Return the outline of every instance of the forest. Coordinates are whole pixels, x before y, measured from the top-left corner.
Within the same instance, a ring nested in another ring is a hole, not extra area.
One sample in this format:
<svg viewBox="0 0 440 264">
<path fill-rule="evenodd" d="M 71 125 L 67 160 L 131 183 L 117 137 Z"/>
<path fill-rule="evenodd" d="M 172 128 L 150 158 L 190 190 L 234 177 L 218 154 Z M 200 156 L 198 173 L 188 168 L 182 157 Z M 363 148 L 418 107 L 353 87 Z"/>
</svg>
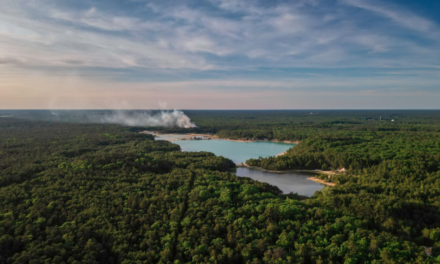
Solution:
<svg viewBox="0 0 440 264">
<path fill-rule="evenodd" d="M 247 160 L 249 165 L 278 170 L 313 169 L 334 170 L 346 168 L 346 173 L 319 177 L 338 184 L 317 192 L 311 198 L 299 201 L 295 195 L 282 195 L 277 187 L 233 175 L 235 163 L 207 152 L 181 152 L 179 146 L 166 141 L 157 141 L 150 135 L 137 133 L 148 128 L 97 124 L 87 124 L 7 117 L 0 120 L 0 263 L 334 263 L 440 263 L 440 144 L 440 111 L 184 111 L 198 127 L 189 129 L 159 127 L 154 129 L 164 132 L 195 132 L 212 133 L 225 138 L 290 140 L 301 141 L 283 156 Z M 425 248 L 431 248 L 432 256 L 426 254 Z"/>
</svg>

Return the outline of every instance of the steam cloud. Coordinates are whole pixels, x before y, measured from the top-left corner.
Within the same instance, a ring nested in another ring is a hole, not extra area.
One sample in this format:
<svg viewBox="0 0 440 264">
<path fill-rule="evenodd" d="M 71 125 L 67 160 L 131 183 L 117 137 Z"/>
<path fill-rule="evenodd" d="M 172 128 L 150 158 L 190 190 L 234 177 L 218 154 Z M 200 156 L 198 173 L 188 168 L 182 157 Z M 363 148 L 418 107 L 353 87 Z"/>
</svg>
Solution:
<svg viewBox="0 0 440 264">
<path fill-rule="evenodd" d="M 99 123 L 106 123 L 119 124 L 129 126 L 149 126 L 176 127 L 189 128 L 198 127 L 193 123 L 192 123 L 189 117 L 179 110 L 175 110 L 171 112 L 166 111 L 162 111 L 159 113 L 153 114 L 145 112 L 136 112 L 132 113 L 119 111 L 108 115 L 104 115 L 100 118 Z"/>
</svg>

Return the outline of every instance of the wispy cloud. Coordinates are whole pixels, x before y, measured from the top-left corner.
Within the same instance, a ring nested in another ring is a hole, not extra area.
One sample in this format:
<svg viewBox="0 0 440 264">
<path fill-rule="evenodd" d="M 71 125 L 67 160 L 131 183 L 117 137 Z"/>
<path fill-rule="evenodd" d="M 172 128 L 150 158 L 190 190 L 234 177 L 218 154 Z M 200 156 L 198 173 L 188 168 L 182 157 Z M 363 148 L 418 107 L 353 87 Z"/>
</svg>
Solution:
<svg viewBox="0 0 440 264">
<path fill-rule="evenodd" d="M 423 33 L 428 37 L 438 34 L 436 25 L 430 21 L 402 9 L 375 5 L 371 1 L 351 0 L 342 0 L 343 6 L 329 6 L 313 1 L 285 2 L 262 5 L 252 1 L 212 1 L 212 6 L 199 8 L 177 1 L 172 5 L 159 2 L 145 4 L 143 12 L 136 12 L 135 16 L 129 16 L 135 11 L 129 8 L 121 10 L 102 10 L 92 5 L 85 8 L 74 8 L 66 6 L 54 5 L 47 1 L 34 0 L 32 5 L 26 5 L 22 0 L 7 3 L 9 12 L 2 14 L 0 22 L 0 33 L 3 37 L 2 46 L 6 49 L 10 48 L 26 57 L 29 50 L 47 52 L 49 57 L 60 58 L 56 66 L 65 65 L 70 66 L 69 62 L 75 62 L 79 65 L 115 68 L 124 67 L 211 69 L 234 69 L 238 67 L 257 67 L 261 66 L 280 67 L 319 67 L 364 66 L 379 67 L 384 59 L 392 59 L 397 67 L 401 61 L 404 67 L 405 57 L 401 54 L 418 55 L 423 45 L 403 36 L 407 32 L 395 31 L 391 36 L 385 31 L 366 28 L 356 24 L 361 22 L 351 15 L 347 7 L 351 6 L 372 12 L 393 20 L 397 25 L 388 24 L 387 27 L 402 26 Z M 427 55 L 415 62 L 427 66 L 435 64 Z M 381 57 L 369 58 L 370 53 L 381 53 Z M 439 56 L 438 52 L 432 51 L 435 58 Z M 396 48 L 400 51 L 397 59 Z M 67 58 L 59 53 L 68 54 Z M 93 63 L 87 58 L 93 58 Z"/>
<path fill-rule="evenodd" d="M 378 2 L 374 1 L 356 0 L 340 0 L 345 4 L 371 11 L 379 15 L 383 16 L 392 20 L 399 25 L 413 30 L 418 31 L 425 33 L 434 33 L 438 34 L 438 29 L 436 25 L 429 20 L 415 14 L 408 10 L 403 9 L 396 5 L 385 4 Z"/>
<path fill-rule="evenodd" d="M 108 81 L 115 81 L 122 85 L 139 85 L 136 89 L 156 87 L 165 93 L 171 89 L 180 89 L 189 93 L 215 89 L 229 89 L 233 94 L 254 89 L 275 94 L 303 88 L 303 92 L 321 87 L 331 89 L 336 93 L 338 87 L 348 87 L 357 93 L 363 89 L 367 91 L 375 87 L 394 89 L 417 89 L 417 83 L 434 93 L 433 87 L 440 85 L 438 70 L 440 66 L 440 30 L 437 23 L 403 6 L 379 1 L 354 0 L 324 1 L 312 0 L 290 1 L 211 0 L 202 2 L 193 0 L 181 1 L 87 1 L 69 2 L 50 0 L 15 1 L 3 1 L 0 13 L 0 86 L 2 92 L 15 87 L 33 89 L 31 82 L 16 79 L 16 85 L 11 81 L 14 76 L 40 77 L 48 83 L 54 78 L 54 85 L 67 76 L 83 81 L 73 81 L 77 85 L 91 88 L 94 84 L 108 86 Z M 395 80 L 397 73 L 412 71 L 411 79 Z M 362 78 L 351 75 L 354 68 L 360 70 Z M 315 79 L 321 75 L 328 79 Z M 292 76 L 301 76 L 300 81 Z M 390 78 L 383 79 L 384 74 Z M 52 92 L 57 89 L 47 89 Z"/>
<path fill-rule="evenodd" d="M 138 18 L 133 18 L 126 16 L 116 16 L 112 14 L 108 14 L 97 10 L 94 6 L 89 9 L 84 11 L 75 11 L 77 12 L 68 11 L 56 10 L 58 9 L 47 10 L 49 13 L 49 17 L 58 20 L 70 22 L 74 24 L 80 25 L 87 27 L 110 31 L 137 31 L 148 30 L 159 31 L 165 28 L 163 24 L 154 22 L 143 21 Z"/>
</svg>

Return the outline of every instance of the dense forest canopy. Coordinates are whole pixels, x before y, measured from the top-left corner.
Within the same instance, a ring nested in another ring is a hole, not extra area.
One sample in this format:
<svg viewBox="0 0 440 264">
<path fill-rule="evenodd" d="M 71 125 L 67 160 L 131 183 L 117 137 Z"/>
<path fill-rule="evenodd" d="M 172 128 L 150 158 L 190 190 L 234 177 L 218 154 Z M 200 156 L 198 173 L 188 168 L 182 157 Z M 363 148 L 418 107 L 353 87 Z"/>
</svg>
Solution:
<svg viewBox="0 0 440 264">
<path fill-rule="evenodd" d="M 155 141 L 152 136 L 136 133 L 147 128 L 110 125 L 81 124 L 67 120 L 56 122 L 42 118 L 37 121 L 29 119 L 29 111 L 20 119 L 9 117 L 0 118 L 0 263 L 439 263 L 440 235 L 440 144 L 440 111 L 185 111 L 198 128 L 153 128 L 165 132 L 211 132 L 221 137 L 290 140 L 302 141 L 284 156 L 248 160 L 251 165 L 272 169 L 348 169 L 346 174 L 321 178 L 338 184 L 334 187 L 327 187 L 306 201 L 298 201 L 295 195 L 281 195 L 278 188 L 246 178 L 237 177 L 229 171 L 236 166 L 229 160 L 206 152 L 180 152 L 180 146 L 164 141 Z M 432 247 L 432 257 L 425 254 L 425 247 Z"/>
</svg>

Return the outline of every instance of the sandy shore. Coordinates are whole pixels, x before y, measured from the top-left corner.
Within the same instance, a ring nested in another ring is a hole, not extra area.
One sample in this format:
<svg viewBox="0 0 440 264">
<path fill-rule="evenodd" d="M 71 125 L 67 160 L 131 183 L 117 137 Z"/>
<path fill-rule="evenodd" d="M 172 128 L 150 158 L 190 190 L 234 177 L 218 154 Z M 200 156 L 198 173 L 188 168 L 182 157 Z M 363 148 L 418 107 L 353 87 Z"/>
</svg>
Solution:
<svg viewBox="0 0 440 264">
<path fill-rule="evenodd" d="M 165 136 L 173 136 L 175 135 L 175 137 L 166 139 L 162 139 L 168 141 L 187 140 L 195 140 L 193 139 L 194 137 L 199 138 L 203 138 L 203 140 L 212 139 L 213 139 L 216 137 L 210 134 L 194 134 L 196 133 L 189 134 L 161 134 L 155 131 L 143 131 L 139 133 L 150 134 L 156 136 L 164 135 Z"/>
<path fill-rule="evenodd" d="M 294 144 L 298 144 L 301 142 L 299 141 L 289 141 L 269 140 L 249 139 L 236 139 L 222 138 L 214 137 L 213 139 L 223 140 L 239 142 L 272 142 L 283 143 Z"/>
<path fill-rule="evenodd" d="M 249 165 L 245 163 L 243 164 L 236 164 L 237 167 L 245 167 L 262 171 L 267 172 L 276 173 L 280 173 L 299 172 L 305 172 L 310 173 L 325 174 L 332 175 L 336 174 L 335 172 L 331 171 L 324 171 L 316 169 L 317 170 L 270 170 L 259 167 Z"/>
<path fill-rule="evenodd" d="M 275 156 L 276 157 L 285 155 L 287 152 L 287 151 L 280 153 Z"/>
<path fill-rule="evenodd" d="M 193 137 L 199 138 L 203 138 L 203 140 L 213 139 L 218 140 L 223 140 L 239 142 L 275 142 L 284 143 L 295 144 L 299 144 L 300 141 L 289 141 L 269 140 L 247 139 L 238 139 L 220 138 L 214 135 L 210 134 L 197 134 L 195 133 L 182 135 L 172 134 L 161 134 L 156 131 L 143 131 L 139 133 L 142 133 L 156 135 L 176 135 L 176 138 L 164 139 L 168 141 L 185 140 L 194 140 Z M 286 154 L 285 153 L 285 152 L 277 155 L 277 156 Z"/>
<path fill-rule="evenodd" d="M 319 179 L 315 177 L 310 177 L 306 179 L 309 179 L 307 180 L 315 181 L 315 182 L 323 184 L 329 186 L 336 186 L 336 183 L 326 182 L 323 180 Z"/>
</svg>

